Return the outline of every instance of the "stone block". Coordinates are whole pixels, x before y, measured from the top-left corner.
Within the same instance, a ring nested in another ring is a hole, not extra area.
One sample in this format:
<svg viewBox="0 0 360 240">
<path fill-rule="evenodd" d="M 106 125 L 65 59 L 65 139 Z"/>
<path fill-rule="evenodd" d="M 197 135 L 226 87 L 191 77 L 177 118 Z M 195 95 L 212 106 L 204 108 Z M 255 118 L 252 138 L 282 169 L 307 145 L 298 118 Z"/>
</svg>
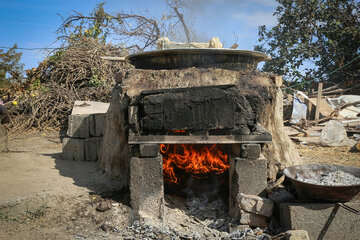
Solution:
<svg viewBox="0 0 360 240">
<path fill-rule="evenodd" d="M 267 163 L 266 159 L 249 160 L 245 159 L 230 157 L 229 180 L 229 214 L 234 218 L 238 217 L 239 213 L 239 209 L 237 201 L 237 197 L 240 192 L 245 194 L 252 195 L 265 196 L 265 190 L 267 186 Z"/>
<path fill-rule="evenodd" d="M 260 196 L 242 194 L 240 192 L 237 199 L 239 204 L 239 208 L 248 212 L 255 213 L 255 214 L 264 216 L 269 217 L 273 214 L 274 203 L 271 199 L 259 197 Z"/>
<path fill-rule="evenodd" d="M 157 157 L 159 153 L 160 148 L 159 144 L 141 144 L 140 147 L 140 156 L 143 157 Z"/>
<path fill-rule="evenodd" d="M 261 153 L 261 148 L 260 144 L 241 144 L 241 155 L 240 153 L 241 158 L 249 159 L 250 160 L 254 160 L 259 158 Z"/>
<path fill-rule="evenodd" d="M 89 138 L 90 136 L 90 115 L 69 115 L 68 120 L 68 127 L 67 134 L 69 137 L 76 138 Z"/>
<path fill-rule="evenodd" d="M 99 102 L 93 101 L 81 101 L 77 100 L 74 104 L 71 115 L 85 115 L 96 114 L 101 113 L 99 114 L 104 114 L 106 113 L 108 109 L 110 104 L 108 103 Z"/>
<path fill-rule="evenodd" d="M 67 160 L 84 161 L 85 159 L 85 143 L 84 145 L 85 140 L 84 139 L 68 138 L 64 138 L 63 141 L 63 151 L 62 153 L 63 159 Z"/>
<path fill-rule="evenodd" d="M 310 240 L 308 233 L 306 230 L 290 230 L 285 233 L 286 239 L 287 240 Z"/>
<path fill-rule="evenodd" d="M 253 213 L 251 213 L 244 211 L 241 210 L 240 213 L 240 223 L 246 225 L 248 225 L 254 227 L 264 227 L 268 226 L 265 216 L 258 215 Z"/>
<path fill-rule="evenodd" d="M 104 135 L 104 127 L 106 116 L 106 114 L 92 114 L 89 119 L 90 123 L 90 135 L 94 137 L 100 137 Z"/>
<path fill-rule="evenodd" d="M 305 230 L 308 232 L 310 239 L 324 239 L 328 240 L 351 239 L 359 239 L 360 220 L 359 216 L 340 207 L 336 204 L 314 203 L 282 203 L 280 206 L 280 220 L 281 226 L 285 229 L 300 229 Z M 360 209 L 360 202 L 348 202 L 347 205 L 356 209 Z"/>
<path fill-rule="evenodd" d="M 136 217 L 141 220 L 145 219 L 151 219 L 156 220 L 162 222 L 164 213 L 164 194 L 163 171 L 163 163 L 161 155 L 153 158 L 142 158 L 132 157 L 130 160 L 130 189 L 131 205 Z"/>
<path fill-rule="evenodd" d="M 88 161 L 97 161 L 102 139 L 102 137 L 93 137 L 84 140 L 85 148 L 85 160 Z"/>
</svg>

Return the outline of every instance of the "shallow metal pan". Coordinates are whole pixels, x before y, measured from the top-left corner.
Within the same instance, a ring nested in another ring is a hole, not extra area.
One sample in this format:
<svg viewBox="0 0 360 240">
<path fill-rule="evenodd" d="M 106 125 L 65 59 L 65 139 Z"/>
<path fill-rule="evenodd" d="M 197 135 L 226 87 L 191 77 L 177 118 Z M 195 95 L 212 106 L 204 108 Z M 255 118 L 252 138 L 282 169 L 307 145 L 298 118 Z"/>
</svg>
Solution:
<svg viewBox="0 0 360 240">
<path fill-rule="evenodd" d="M 296 173 L 303 178 L 309 178 L 311 175 L 311 173 L 315 173 L 320 174 L 324 172 L 329 172 L 340 170 L 351 174 L 357 177 L 360 177 L 360 168 L 356 167 L 352 167 L 339 165 L 321 164 L 311 164 L 309 165 L 302 165 L 289 167 L 283 170 L 286 177 L 289 178 L 294 185 L 298 194 L 303 197 L 307 199 L 313 199 L 329 201 L 334 202 L 347 202 L 354 198 L 360 191 L 360 184 L 354 185 L 348 185 L 334 186 L 314 184 L 304 182 L 296 179 Z"/>
</svg>

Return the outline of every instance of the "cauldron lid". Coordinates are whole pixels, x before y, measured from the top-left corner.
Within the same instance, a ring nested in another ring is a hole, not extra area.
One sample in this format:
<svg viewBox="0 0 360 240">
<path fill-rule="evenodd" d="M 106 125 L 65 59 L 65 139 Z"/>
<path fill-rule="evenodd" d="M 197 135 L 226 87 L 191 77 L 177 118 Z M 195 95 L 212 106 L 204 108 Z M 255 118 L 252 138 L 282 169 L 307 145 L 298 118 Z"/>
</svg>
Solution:
<svg viewBox="0 0 360 240">
<path fill-rule="evenodd" d="M 137 68 L 144 69 L 175 69 L 191 67 L 209 67 L 214 66 L 216 67 L 221 65 L 228 66 L 232 65 L 236 67 L 236 64 L 246 65 L 250 68 L 256 67 L 259 62 L 271 60 L 271 57 L 261 52 L 245 50 L 213 48 L 186 48 L 182 49 L 170 49 L 151 51 L 130 55 L 126 59 Z"/>
</svg>

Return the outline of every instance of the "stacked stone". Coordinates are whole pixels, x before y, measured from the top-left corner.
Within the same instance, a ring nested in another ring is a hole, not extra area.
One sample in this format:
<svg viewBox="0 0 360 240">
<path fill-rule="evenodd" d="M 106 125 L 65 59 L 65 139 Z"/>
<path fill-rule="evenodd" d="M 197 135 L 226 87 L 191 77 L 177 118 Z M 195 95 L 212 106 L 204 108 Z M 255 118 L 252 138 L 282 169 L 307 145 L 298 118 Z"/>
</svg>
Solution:
<svg viewBox="0 0 360 240">
<path fill-rule="evenodd" d="M 230 175 L 230 215 L 234 218 L 240 218 L 240 224 L 255 227 L 264 227 L 268 226 L 267 220 L 272 215 L 274 204 L 272 200 L 264 197 L 266 194 L 265 190 L 267 186 L 267 160 L 261 156 L 261 148 L 260 144 L 237 144 L 233 146 L 233 152 L 235 156 L 230 159 L 230 167 L 229 171 Z"/>
<path fill-rule="evenodd" d="M 97 161 L 99 156 L 99 152 L 104 133 L 104 125 L 107 111 L 109 104 L 107 103 L 103 103 L 87 101 L 76 101 L 72 113 L 68 118 L 68 123 L 67 136 L 63 140 L 63 158 L 67 160 L 84 161 Z"/>
</svg>

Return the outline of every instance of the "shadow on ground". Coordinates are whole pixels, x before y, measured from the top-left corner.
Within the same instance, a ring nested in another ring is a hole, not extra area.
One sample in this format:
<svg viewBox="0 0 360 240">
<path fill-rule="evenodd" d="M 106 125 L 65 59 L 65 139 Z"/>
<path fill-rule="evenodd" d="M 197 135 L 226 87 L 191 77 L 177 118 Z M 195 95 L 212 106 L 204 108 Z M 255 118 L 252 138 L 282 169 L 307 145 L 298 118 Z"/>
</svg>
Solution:
<svg viewBox="0 0 360 240">
<path fill-rule="evenodd" d="M 98 166 L 98 161 L 76 161 L 66 160 L 62 159 L 62 153 L 56 153 L 52 154 L 43 154 L 43 155 L 51 157 L 55 160 L 55 167 L 59 172 L 59 174 L 65 177 L 73 178 L 73 184 L 79 187 L 83 187 L 88 189 L 90 195 L 99 195 L 103 198 L 109 199 L 129 205 L 129 196 L 128 189 L 121 185 L 118 181 L 108 178 Z"/>
</svg>

